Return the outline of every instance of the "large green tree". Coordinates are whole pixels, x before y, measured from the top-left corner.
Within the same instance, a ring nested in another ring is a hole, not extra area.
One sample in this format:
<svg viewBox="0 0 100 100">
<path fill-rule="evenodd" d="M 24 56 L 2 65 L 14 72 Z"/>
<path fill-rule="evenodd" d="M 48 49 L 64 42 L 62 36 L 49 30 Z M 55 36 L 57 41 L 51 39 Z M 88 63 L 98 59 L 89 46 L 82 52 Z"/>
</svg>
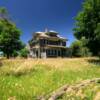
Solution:
<svg viewBox="0 0 100 100">
<path fill-rule="evenodd" d="M 86 37 L 84 38 L 88 41 L 86 45 L 94 55 L 98 55 L 98 54 L 100 50 L 100 0 L 85 0 L 84 4 L 83 2 L 83 7 L 82 9 L 78 14 L 75 19 L 76 19 L 76 25 L 75 23 L 76 27 L 74 29 L 74 34 L 75 36 L 79 41 L 82 37 Z"/>
<path fill-rule="evenodd" d="M 0 8 L 0 51 L 2 51 L 7 58 L 11 57 L 15 51 L 16 51 L 20 50 L 23 46 L 23 45 L 20 39 L 21 32 L 11 20 L 9 19 L 7 11 L 5 8 Z"/>
</svg>

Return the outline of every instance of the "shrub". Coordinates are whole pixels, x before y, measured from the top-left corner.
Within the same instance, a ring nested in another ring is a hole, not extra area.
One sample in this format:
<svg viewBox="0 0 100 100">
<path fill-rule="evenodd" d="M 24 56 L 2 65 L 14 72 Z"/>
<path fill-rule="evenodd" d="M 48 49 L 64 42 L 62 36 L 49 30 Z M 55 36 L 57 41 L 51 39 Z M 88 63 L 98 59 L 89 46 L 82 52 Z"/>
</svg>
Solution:
<svg viewBox="0 0 100 100">
<path fill-rule="evenodd" d="M 72 52 L 72 56 L 79 57 L 85 57 L 92 56 L 92 54 L 88 48 L 87 48 L 82 40 L 79 41 L 78 39 L 77 41 L 73 42 L 71 46 Z"/>
<path fill-rule="evenodd" d="M 100 51 L 98 54 L 99 59 L 100 61 Z"/>
<path fill-rule="evenodd" d="M 86 47 L 82 47 L 81 50 L 81 56 L 84 57 L 91 57 L 92 55 L 92 54 L 88 48 Z"/>
<path fill-rule="evenodd" d="M 79 57 L 81 57 L 81 49 L 82 45 L 80 41 L 77 41 L 73 42 L 71 46 L 72 52 L 72 56 Z"/>
<path fill-rule="evenodd" d="M 12 55 L 13 57 L 17 57 L 18 56 L 18 52 L 16 51 L 14 51 Z"/>
<path fill-rule="evenodd" d="M 27 58 L 28 56 L 29 51 L 25 48 L 19 51 L 21 52 L 19 53 L 20 57 L 22 57 Z"/>
</svg>

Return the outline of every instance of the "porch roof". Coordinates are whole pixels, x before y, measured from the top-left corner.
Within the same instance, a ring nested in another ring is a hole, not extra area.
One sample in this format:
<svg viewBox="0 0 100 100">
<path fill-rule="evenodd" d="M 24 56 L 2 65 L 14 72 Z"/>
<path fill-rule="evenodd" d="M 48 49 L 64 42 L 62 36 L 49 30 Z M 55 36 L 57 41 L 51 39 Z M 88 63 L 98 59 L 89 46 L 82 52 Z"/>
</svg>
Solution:
<svg viewBox="0 0 100 100">
<path fill-rule="evenodd" d="M 48 45 L 45 47 L 56 48 L 62 48 L 67 49 L 67 47 L 66 46 L 62 46 L 54 45 Z"/>
</svg>

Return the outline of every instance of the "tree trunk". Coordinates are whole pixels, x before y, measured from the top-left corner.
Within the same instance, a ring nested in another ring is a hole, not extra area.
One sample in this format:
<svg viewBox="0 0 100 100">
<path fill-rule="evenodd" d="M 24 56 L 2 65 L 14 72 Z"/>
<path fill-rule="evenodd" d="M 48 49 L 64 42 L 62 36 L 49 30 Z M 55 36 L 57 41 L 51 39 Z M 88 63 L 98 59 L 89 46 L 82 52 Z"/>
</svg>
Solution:
<svg viewBox="0 0 100 100">
<path fill-rule="evenodd" d="M 6 57 L 7 57 L 8 60 L 10 57 L 10 55 L 8 53 Z"/>
</svg>

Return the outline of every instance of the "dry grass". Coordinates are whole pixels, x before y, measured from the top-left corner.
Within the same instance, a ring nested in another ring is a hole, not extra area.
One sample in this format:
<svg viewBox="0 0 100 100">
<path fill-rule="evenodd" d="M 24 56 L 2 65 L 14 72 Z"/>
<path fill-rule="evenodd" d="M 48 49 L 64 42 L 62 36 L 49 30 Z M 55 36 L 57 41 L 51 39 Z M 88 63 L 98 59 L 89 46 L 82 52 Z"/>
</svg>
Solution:
<svg viewBox="0 0 100 100">
<path fill-rule="evenodd" d="M 3 63 L 4 66 L 8 66 L 9 63 L 9 66 L 13 68 L 17 68 L 22 67 L 20 68 L 26 67 L 28 69 L 33 67 L 37 65 L 44 65 L 45 67 L 56 68 L 60 70 L 66 69 L 67 68 L 73 70 L 75 70 L 76 68 L 76 70 L 81 68 L 85 68 L 86 66 L 86 68 L 90 66 L 91 65 L 93 65 L 87 61 L 89 60 L 87 59 L 91 59 L 89 58 L 76 58 L 70 59 L 72 58 L 65 59 L 60 58 L 56 59 L 14 59 L 10 60 L 12 59 L 8 60 L 4 60 Z"/>
<path fill-rule="evenodd" d="M 11 97 L 17 98 L 15 99 L 18 100 L 36 100 L 36 98 L 37 96 L 46 95 L 59 87 L 64 85 L 65 84 L 73 84 L 81 81 L 85 79 L 97 78 L 100 77 L 100 65 L 97 63 L 93 63 L 98 59 L 96 58 L 76 58 L 70 59 L 72 58 L 67 58 L 61 59 L 63 58 L 59 58 L 55 59 L 11 59 L 7 60 L 5 59 L 1 60 L 0 75 L 0 89 L 1 87 L 0 96 L 0 100 L 6 100 Z M 93 60 L 94 62 L 92 62 Z"/>
</svg>

